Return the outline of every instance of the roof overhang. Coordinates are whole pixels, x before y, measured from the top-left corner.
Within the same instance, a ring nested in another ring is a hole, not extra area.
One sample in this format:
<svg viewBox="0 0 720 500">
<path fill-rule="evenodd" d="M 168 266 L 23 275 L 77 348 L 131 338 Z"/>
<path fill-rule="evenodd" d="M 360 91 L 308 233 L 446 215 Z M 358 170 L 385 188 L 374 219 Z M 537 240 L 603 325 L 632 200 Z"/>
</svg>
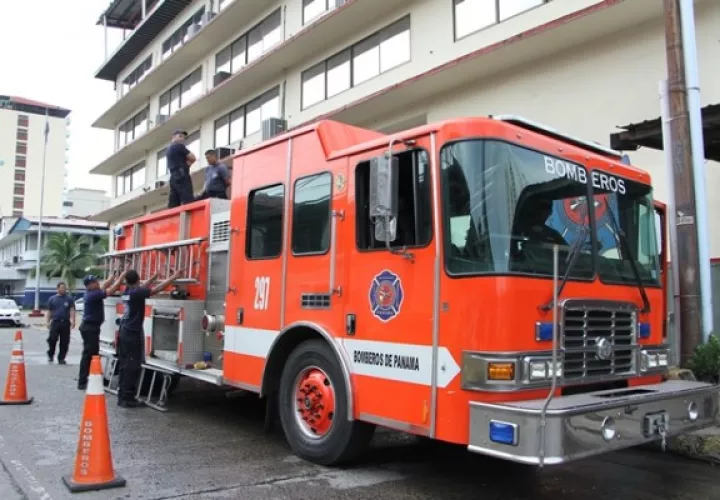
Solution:
<svg viewBox="0 0 720 500">
<path fill-rule="evenodd" d="M 663 150 L 662 118 L 654 119 L 618 127 L 623 130 L 610 135 L 611 148 L 625 151 L 632 150 L 637 150 L 642 147 L 658 150 Z M 720 103 L 704 107 L 701 111 L 705 159 L 720 162 Z"/>
<path fill-rule="evenodd" d="M 129 30 L 134 29 L 142 20 L 143 8 L 142 4 L 143 0 L 112 0 L 110 4 L 97 21 L 97 25 L 104 25 L 108 27 Z M 150 11 L 159 0 L 145 0 L 145 7 L 146 11 Z"/>
<path fill-rule="evenodd" d="M 111 81 L 116 81 L 120 72 L 128 66 L 193 0 L 158 0 L 157 4 L 150 10 L 137 26 L 115 51 L 102 64 L 95 74 L 95 78 Z M 122 4 L 124 0 L 115 0 L 114 4 Z M 139 6 L 139 1 L 135 0 Z"/>
</svg>

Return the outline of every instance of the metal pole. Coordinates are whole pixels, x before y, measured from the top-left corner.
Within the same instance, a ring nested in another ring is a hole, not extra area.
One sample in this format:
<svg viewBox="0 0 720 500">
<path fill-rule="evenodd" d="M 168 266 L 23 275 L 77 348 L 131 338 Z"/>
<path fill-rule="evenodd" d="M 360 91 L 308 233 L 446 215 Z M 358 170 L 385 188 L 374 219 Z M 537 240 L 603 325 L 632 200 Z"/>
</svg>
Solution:
<svg viewBox="0 0 720 500">
<path fill-rule="evenodd" d="M 108 56 L 108 41 L 107 20 L 107 16 L 103 15 L 104 40 L 104 50 L 105 60 L 107 60 Z"/>
<path fill-rule="evenodd" d="M 706 343 L 713 330 L 712 292 L 708 234 L 707 207 L 704 144 L 700 97 L 700 89 L 696 39 L 694 7 L 692 0 L 680 0 L 680 18 L 683 55 L 685 63 L 685 78 L 690 131 L 690 140 L 692 152 L 692 163 L 696 201 L 696 225 L 698 233 L 699 269 L 701 292 L 703 339 Z"/>
<path fill-rule="evenodd" d="M 141 0 L 142 10 L 142 17 L 143 21 L 145 19 L 147 14 L 146 5 L 146 0 Z"/>
<path fill-rule="evenodd" d="M 669 325 L 670 329 L 669 334 L 672 348 L 673 364 L 679 364 L 680 356 L 680 340 L 679 323 L 677 319 L 680 309 L 679 300 L 680 296 L 679 289 L 679 268 L 677 260 L 678 251 L 677 238 L 675 198 L 673 179 L 673 144 L 671 138 L 671 126 L 668 81 L 663 79 L 659 84 L 659 89 L 661 105 L 661 111 L 663 146 L 665 156 L 666 172 L 668 185 L 667 210 L 666 214 L 669 236 L 668 248 L 670 255 L 670 266 L 671 274 L 670 279 L 672 290 L 672 307 L 673 319 Z"/>
<path fill-rule="evenodd" d="M 36 270 L 36 282 L 34 310 L 40 312 L 40 277 L 42 238 L 42 224 L 43 212 L 45 179 L 47 150 L 49 134 L 49 110 L 46 108 L 46 120 L 44 132 L 45 139 L 44 137 L 43 155 L 41 181 L 40 206 L 38 224 L 37 249 Z"/>
<path fill-rule="evenodd" d="M 680 313 L 681 349 L 681 366 L 685 366 L 702 340 L 701 301 L 700 296 L 698 238 L 696 223 L 695 191 L 692 172 L 692 156 L 689 119 L 685 92 L 684 61 L 679 17 L 678 0 L 664 0 L 666 41 L 666 52 L 668 75 L 671 139 L 673 154 L 673 178 L 675 198 L 677 238 L 684 243 L 678 247 L 676 264 L 679 268 Z"/>
</svg>

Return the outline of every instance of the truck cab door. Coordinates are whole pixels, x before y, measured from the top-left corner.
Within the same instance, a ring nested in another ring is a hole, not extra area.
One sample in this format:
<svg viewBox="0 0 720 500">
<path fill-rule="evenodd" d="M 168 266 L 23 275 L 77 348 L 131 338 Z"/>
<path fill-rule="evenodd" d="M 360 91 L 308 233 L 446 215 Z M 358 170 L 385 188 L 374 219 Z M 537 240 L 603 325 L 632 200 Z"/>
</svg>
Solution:
<svg viewBox="0 0 720 500">
<path fill-rule="evenodd" d="M 346 330 L 342 344 L 353 367 L 356 404 L 356 416 L 366 421 L 400 429 L 428 430 L 431 426 L 433 345 L 433 291 L 436 284 L 433 277 L 436 252 L 433 243 L 431 169 L 429 138 L 418 139 L 412 149 L 393 151 L 397 162 L 397 199 L 396 236 L 389 244 L 377 237 L 376 228 L 378 221 L 370 212 L 372 163 L 383 156 L 388 148 L 350 158 L 348 177 L 348 198 L 347 237 L 342 243 L 346 256 Z"/>
<path fill-rule="evenodd" d="M 668 295 L 671 293 L 669 288 L 670 280 L 668 274 L 668 253 L 669 247 L 667 239 L 666 205 L 655 201 L 654 206 L 656 230 L 659 238 L 660 252 L 660 266 L 661 280 L 663 291 L 663 301 L 662 305 L 663 315 L 663 337 L 667 338 L 669 328 L 673 318 L 668 313 Z"/>
</svg>

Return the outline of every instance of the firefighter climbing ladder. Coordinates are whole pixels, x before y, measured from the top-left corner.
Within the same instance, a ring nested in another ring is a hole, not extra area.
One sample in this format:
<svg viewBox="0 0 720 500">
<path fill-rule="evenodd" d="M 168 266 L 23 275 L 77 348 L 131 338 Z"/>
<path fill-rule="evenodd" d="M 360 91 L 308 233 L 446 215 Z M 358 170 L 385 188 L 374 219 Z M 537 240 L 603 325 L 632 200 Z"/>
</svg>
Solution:
<svg viewBox="0 0 720 500">
<path fill-rule="evenodd" d="M 183 275 L 174 282 L 179 284 L 186 283 L 196 283 L 200 281 L 200 272 L 199 259 L 202 249 L 201 245 L 206 238 L 195 238 L 165 244 L 134 248 L 120 251 L 110 252 L 102 256 L 105 272 L 105 279 L 118 275 L 128 269 L 136 269 L 141 280 L 146 280 L 156 274 L 161 278 L 170 275 L 175 269 L 184 269 Z"/>
</svg>

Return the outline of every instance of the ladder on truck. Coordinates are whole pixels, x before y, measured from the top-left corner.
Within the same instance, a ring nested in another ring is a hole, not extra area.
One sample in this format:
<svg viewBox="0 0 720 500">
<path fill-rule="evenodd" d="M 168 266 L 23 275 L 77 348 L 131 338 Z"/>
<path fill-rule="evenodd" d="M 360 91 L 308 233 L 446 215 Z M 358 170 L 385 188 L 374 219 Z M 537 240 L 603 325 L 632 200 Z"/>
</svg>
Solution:
<svg viewBox="0 0 720 500">
<path fill-rule="evenodd" d="M 206 238 L 194 238 L 168 243 L 134 248 L 118 251 L 108 252 L 101 257 L 106 279 L 116 276 L 129 269 L 134 269 L 138 272 L 141 282 L 157 274 L 160 279 L 168 276 L 178 269 L 184 269 L 183 273 L 173 284 L 194 284 L 199 282 L 201 246 Z"/>
<path fill-rule="evenodd" d="M 136 269 L 141 281 L 145 281 L 156 274 L 160 281 L 178 269 L 183 269 L 182 275 L 173 281 L 173 284 L 195 284 L 200 282 L 200 259 L 204 238 L 194 238 L 168 243 L 138 247 L 105 253 L 102 257 L 105 279 L 109 279 L 122 273 L 129 269 Z M 142 363 L 137 387 L 136 400 L 158 411 L 166 411 L 166 405 L 175 373 Z M 105 390 L 112 394 L 118 394 L 118 359 L 114 355 L 106 358 L 104 369 L 104 377 L 108 382 Z M 147 390 L 143 391 L 146 377 L 150 377 Z"/>
</svg>

